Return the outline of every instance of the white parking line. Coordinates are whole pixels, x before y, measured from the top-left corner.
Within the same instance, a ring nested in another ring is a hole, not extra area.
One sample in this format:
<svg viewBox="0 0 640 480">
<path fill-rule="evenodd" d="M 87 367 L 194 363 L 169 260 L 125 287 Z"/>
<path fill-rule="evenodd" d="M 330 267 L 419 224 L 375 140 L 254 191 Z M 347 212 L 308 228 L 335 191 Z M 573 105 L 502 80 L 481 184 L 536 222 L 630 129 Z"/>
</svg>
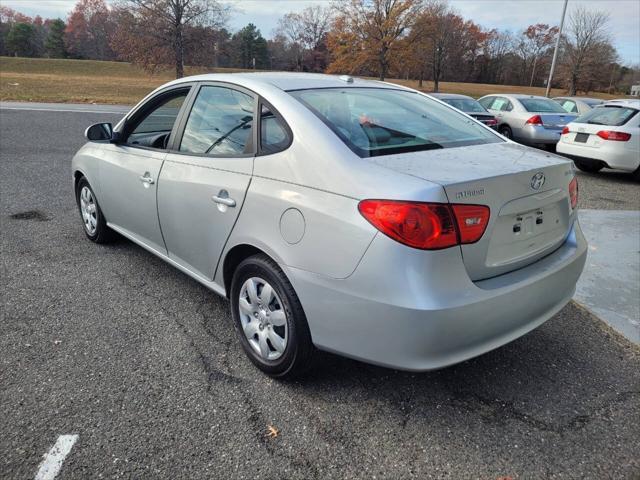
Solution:
<svg viewBox="0 0 640 480">
<path fill-rule="evenodd" d="M 127 112 L 116 111 L 94 110 L 65 109 L 43 108 L 34 108 L 12 107 L 2 107 L 1 111 L 2 110 L 15 110 L 30 111 L 53 112 L 83 113 L 104 114 L 109 114 L 116 115 L 125 113 Z"/>
<path fill-rule="evenodd" d="M 44 458 L 35 477 L 35 480 L 53 480 L 59 472 L 62 466 L 64 460 L 71 450 L 78 438 L 78 435 L 61 435 L 47 454 L 45 454 Z"/>
</svg>

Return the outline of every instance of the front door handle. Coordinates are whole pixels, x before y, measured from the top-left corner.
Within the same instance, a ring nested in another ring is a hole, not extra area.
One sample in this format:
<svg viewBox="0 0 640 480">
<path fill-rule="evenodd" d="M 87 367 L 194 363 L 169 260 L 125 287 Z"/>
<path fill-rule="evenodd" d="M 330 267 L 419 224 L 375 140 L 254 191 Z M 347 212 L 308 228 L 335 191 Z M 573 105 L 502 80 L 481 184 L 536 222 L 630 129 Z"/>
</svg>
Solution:
<svg viewBox="0 0 640 480">
<path fill-rule="evenodd" d="M 153 179 L 149 174 L 149 172 L 146 172 L 145 175 L 139 177 L 139 179 L 140 181 L 149 185 L 151 185 L 155 183 Z"/>
<path fill-rule="evenodd" d="M 216 195 L 212 196 L 212 200 L 216 203 L 222 205 L 224 205 L 230 207 L 234 207 L 236 206 L 236 202 L 234 199 L 230 198 L 228 192 L 225 190 L 220 190 L 220 192 Z"/>
</svg>

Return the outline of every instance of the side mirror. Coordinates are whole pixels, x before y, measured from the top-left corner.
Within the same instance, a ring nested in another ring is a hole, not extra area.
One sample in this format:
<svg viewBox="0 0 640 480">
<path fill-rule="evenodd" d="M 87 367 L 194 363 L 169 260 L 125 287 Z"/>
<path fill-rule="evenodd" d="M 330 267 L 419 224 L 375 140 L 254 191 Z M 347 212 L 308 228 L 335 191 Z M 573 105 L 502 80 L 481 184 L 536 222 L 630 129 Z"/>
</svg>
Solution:
<svg viewBox="0 0 640 480">
<path fill-rule="evenodd" d="M 97 123 L 87 128 L 85 132 L 85 137 L 90 141 L 112 141 L 114 136 L 113 128 L 111 123 Z"/>
</svg>

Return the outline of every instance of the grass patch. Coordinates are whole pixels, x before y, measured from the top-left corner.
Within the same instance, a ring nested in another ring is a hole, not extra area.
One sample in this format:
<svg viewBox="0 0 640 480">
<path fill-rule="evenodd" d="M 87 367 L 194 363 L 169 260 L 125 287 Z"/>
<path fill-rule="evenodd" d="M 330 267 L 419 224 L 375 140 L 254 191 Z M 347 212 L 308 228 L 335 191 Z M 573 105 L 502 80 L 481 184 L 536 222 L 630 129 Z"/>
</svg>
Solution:
<svg viewBox="0 0 640 480">
<path fill-rule="evenodd" d="M 16 58 L 10 57 L 0 57 L 0 100 L 10 101 L 117 104 L 131 105 L 136 103 L 149 92 L 174 78 L 174 70 L 161 70 L 152 76 L 141 69 L 128 63 L 84 60 Z M 476 98 L 491 93 L 527 93 L 544 96 L 544 88 L 452 82 L 441 82 L 441 92 L 466 94 Z M 186 75 L 205 73 L 228 73 L 244 71 L 240 69 L 215 69 L 204 67 L 188 67 L 184 70 Z M 414 88 L 418 88 L 418 82 L 410 80 L 389 79 L 389 81 Z M 615 95 L 594 93 L 589 96 L 607 99 L 620 97 Z M 433 90 L 433 82 L 425 82 L 420 90 L 428 92 Z M 552 89 L 552 96 L 564 95 L 565 91 L 558 89 Z"/>
</svg>

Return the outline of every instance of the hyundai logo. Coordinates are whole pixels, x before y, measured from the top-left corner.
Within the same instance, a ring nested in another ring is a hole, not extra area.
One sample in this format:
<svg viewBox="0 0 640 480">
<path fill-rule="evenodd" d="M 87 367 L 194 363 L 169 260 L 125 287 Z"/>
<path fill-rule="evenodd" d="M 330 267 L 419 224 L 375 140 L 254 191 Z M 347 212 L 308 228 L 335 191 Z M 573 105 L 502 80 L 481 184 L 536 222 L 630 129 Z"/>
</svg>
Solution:
<svg viewBox="0 0 640 480">
<path fill-rule="evenodd" d="M 544 184 L 546 179 L 544 173 L 540 172 L 539 172 L 533 176 L 530 184 L 532 189 L 537 190 L 539 190 Z"/>
</svg>

